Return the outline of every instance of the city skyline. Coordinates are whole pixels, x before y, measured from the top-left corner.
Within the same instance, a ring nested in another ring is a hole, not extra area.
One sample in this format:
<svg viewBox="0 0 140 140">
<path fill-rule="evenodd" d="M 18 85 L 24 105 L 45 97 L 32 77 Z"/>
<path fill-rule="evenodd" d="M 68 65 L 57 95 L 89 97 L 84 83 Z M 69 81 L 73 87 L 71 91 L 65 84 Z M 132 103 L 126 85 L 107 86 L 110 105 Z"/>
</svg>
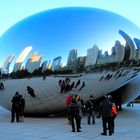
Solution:
<svg viewBox="0 0 140 140">
<path fill-rule="evenodd" d="M 102 49 L 99 48 L 97 44 L 94 44 L 92 48 L 87 48 L 87 54 L 84 56 L 78 56 L 78 49 L 76 48 L 71 49 L 73 50 L 69 50 L 69 54 L 67 57 L 67 64 L 63 66 L 65 66 L 69 68 L 74 68 L 79 65 L 78 62 L 79 60 L 77 59 L 83 58 L 85 57 L 85 61 L 84 59 L 81 61 L 81 64 L 85 67 L 100 65 L 104 64 L 117 62 L 118 63 L 125 61 L 128 62 L 126 61 L 132 60 L 139 61 L 140 59 L 140 40 L 135 38 L 132 40 L 126 33 L 121 30 L 119 30 L 119 34 L 123 37 L 126 42 L 125 41 L 125 46 L 121 44 L 122 43 L 118 40 L 115 41 L 114 45 L 111 49 L 111 54 L 108 54 L 108 51 L 106 51 L 102 52 Z M 50 69 L 51 67 L 52 71 L 59 70 L 63 67 L 60 66 L 64 63 L 62 61 L 61 63 L 62 56 L 57 56 L 54 58 L 53 59 L 52 64 L 47 64 L 46 60 L 42 62 L 41 63 L 42 56 L 36 52 L 35 52 L 28 57 L 27 56 L 32 49 L 33 49 L 32 46 L 28 46 L 30 47 L 23 48 L 25 49 L 21 52 L 14 65 L 13 71 L 15 72 L 19 70 L 26 69 L 28 72 L 33 73 L 33 71 L 39 69 L 40 65 L 42 68 L 42 72 L 48 69 L 48 65 L 50 65 Z M 11 62 L 13 59 L 14 55 L 10 56 L 9 56 L 3 64 L 2 70 L 4 70 L 6 66 L 7 67 L 6 72 L 9 71 L 9 67 Z M 23 65 L 23 63 L 24 59 L 28 59 L 27 60 L 26 64 Z M 46 67 L 44 70 L 43 66 L 45 62 Z M 130 55 L 126 55 L 127 52 Z M 48 59 L 47 62 L 49 59 L 48 57 Z M 135 41 L 135 45 L 134 43 Z M 11 58 L 12 56 L 12 60 Z"/>
<path fill-rule="evenodd" d="M 43 55 L 45 60 L 50 58 L 51 60 L 57 56 L 64 56 L 62 61 L 66 66 L 66 62 L 68 51 L 74 48 L 78 48 L 78 56 L 85 56 L 87 48 L 92 48 L 93 44 L 97 44 L 103 51 L 110 50 L 114 44 L 115 40 L 120 40 L 123 45 L 126 43 L 122 36 L 119 35 L 118 31 L 121 29 L 128 34 L 129 34 L 132 39 L 138 38 L 140 34 L 139 29 L 137 26 L 125 18 L 111 12 L 94 8 L 70 7 L 72 8 L 60 8 L 51 10 L 47 10 L 43 12 L 34 15 L 23 20 L 8 30 L 1 38 L 0 42 L 0 46 L 8 46 L 8 48 L 1 48 L 2 53 L 1 56 L 1 60 L 5 59 L 5 54 L 9 55 L 12 51 L 16 59 L 18 54 L 27 46 L 33 46 L 34 51 L 36 51 Z"/>
</svg>

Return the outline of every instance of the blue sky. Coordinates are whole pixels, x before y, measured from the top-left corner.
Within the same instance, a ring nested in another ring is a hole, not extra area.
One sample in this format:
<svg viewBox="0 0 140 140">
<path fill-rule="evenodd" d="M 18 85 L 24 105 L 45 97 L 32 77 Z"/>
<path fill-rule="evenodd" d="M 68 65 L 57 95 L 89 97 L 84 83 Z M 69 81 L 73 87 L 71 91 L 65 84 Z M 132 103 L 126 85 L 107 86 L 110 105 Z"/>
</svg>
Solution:
<svg viewBox="0 0 140 140">
<path fill-rule="evenodd" d="M 49 9 L 58 7 L 79 6 L 85 6 L 99 8 L 114 12 L 123 16 L 129 19 L 133 22 L 140 27 L 140 15 L 139 17 L 140 9 L 140 0 L 0 0 L 0 36 L 9 28 L 16 23 L 24 18 L 25 18 L 33 14 Z"/>
</svg>

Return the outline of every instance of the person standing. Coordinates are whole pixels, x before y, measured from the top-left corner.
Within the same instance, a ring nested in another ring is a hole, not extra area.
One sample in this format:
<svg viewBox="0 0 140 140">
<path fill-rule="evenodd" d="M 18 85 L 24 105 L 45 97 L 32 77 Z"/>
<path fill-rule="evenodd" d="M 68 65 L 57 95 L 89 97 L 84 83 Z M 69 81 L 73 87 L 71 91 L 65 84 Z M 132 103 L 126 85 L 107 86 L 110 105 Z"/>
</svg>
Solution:
<svg viewBox="0 0 140 140">
<path fill-rule="evenodd" d="M 115 104 L 116 103 L 112 103 L 112 110 L 111 123 L 111 129 L 113 134 L 114 132 L 115 122 L 114 121 L 117 115 L 117 108 Z"/>
<path fill-rule="evenodd" d="M 92 124 L 95 124 L 95 111 L 94 113 L 95 109 L 95 105 L 94 102 L 93 98 L 94 100 L 93 95 L 90 95 L 89 99 L 87 103 L 88 119 L 87 117 L 88 124 L 90 124 L 91 122 L 91 118 L 92 116 Z"/>
<path fill-rule="evenodd" d="M 19 122 L 19 118 L 20 108 L 20 101 L 19 94 L 20 93 L 16 92 L 14 98 L 13 96 L 11 103 L 12 101 L 12 105 L 11 116 L 12 117 L 11 120 L 12 124 L 14 122 L 15 116 L 16 114 L 16 121 Z"/>
<path fill-rule="evenodd" d="M 112 111 L 112 105 L 110 101 L 108 100 L 106 96 L 104 96 L 103 99 L 103 103 L 101 105 L 99 115 L 98 114 L 97 118 L 100 118 L 101 115 L 102 117 L 103 133 L 102 131 L 101 135 L 107 135 L 107 125 L 108 123 L 109 134 L 111 137 L 112 133 L 111 123 Z"/>
<path fill-rule="evenodd" d="M 20 95 L 20 121 L 23 122 L 24 122 L 24 114 L 25 102 L 24 97 L 23 99 L 22 95 Z"/>
<path fill-rule="evenodd" d="M 73 98 L 71 103 L 70 106 L 70 112 L 71 120 L 72 132 L 75 132 L 75 125 L 77 129 L 77 132 L 81 132 L 80 128 L 79 127 L 79 108 L 78 104 L 77 104 L 75 99 Z M 76 121 L 76 125 L 75 123 Z"/>
<path fill-rule="evenodd" d="M 68 118 L 68 124 L 71 124 L 71 120 L 70 109 L 70 105 L 73 97 L 72 93 L 71 95 L 66 96 L 66 107 Z"/>
<path fill-rule="evenodd" d="M 77 102 L 79 109 L 79 117 L 78 115 L 79 118 L 78 119 L 79 123 L 78 121 L 79 127 L 80 130 L 81 128 L 81 121 L 83 114 L 82 110 L 83 108 L 83 98 L 82 100 L 81 96 L 77 96 L 76 102 Z"/>
</svg>

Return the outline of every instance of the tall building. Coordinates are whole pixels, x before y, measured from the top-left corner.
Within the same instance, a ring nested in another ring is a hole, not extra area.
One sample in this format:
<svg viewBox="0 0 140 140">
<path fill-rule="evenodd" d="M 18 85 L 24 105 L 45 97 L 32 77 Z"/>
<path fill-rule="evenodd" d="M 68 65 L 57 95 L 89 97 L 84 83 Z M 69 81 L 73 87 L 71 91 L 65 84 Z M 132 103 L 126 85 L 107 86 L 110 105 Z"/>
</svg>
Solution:
<svg viewBox="0 0 140 140">
<path fill-rule="evenodd" d="M 10 55 L 12 56 L 7 57 L 4 62 L 1 70 L 3 74 L 4 73 L 7 73 L 8 75 L 9 71 L 9 68 L 12 61 L 14 57 L 14 55 Z"/>
<path fill-rule="evenodd" d="M 115 52 L 115 62 L 122 62 L 124 59 L 125 51 L 125 47 L 122 45 L 121 44 L 119 41 L 116 41 L 114 46 Z"/>
<path fill-rule="evenodd" d="M 135 54 L 136 56 L 135 51 L 135 46 L 132 39 L 123 31 L 121 30 L 119 30 L 119 34 L 124 38 L 126 42 L 125 49 L 125 54 L 124 61 L 134 60 L 135 58 Z"/>
<path fill-rule="evenodd" d="M 42 72 L 43 72 L 48 69 L 48 61 L 44 61 L 42 64 Z"/>
<path fill-rule="evenodd" d="M 87 54 L 85 64 L 85 66 L 91 66 L 96 64 L 97 62 L 97 61 L 99 54 L 99 49 L 95 44 L 93 47 L 87 50 Z"/>
<path fill-rule="evenodd" d="M 140 61 L 140 48 L 136 49 L 136 54 L 135 61 Z"/>
<path fill-rule="evenodd" d="M 22 69 L 22 63 L 25 59 L 32 49 L 32 46 L 28 46 L 30 47 L 26 47 L 21 53 L 17 59 L 13 69 L 13 72 L 15 72 Z"/>
<path fill-rule="evenodd" d="M 59 57 L 54 58 L 52 64 L 52 70 L 54 71 L 60 69 L 61 65 L 61 61 L 62 57 L 59 56 Z"/>
<path fill-rule="evenodd" d="M 69 54 L 67 62 L 67 66 L 70 67 L 74 67 L 76 62 L 77 56 L 77 49 L 74 49 L 70 51 Z"/>
<path fill-rule="evenodd" d="M 137 47 L 137 49 L 140 49 L 140 39 L 134 38 L 134 41 Z"/>
<path fill-rule="evenodd" d="M 33 53 L 29 58 L 25 66 L 25 69 L 29 70 L 27 71 L 31 73 L 35 70 L 38 70 L 39 67 L 41 62 L 42 56 L 36 53 Z"/>
</svg>

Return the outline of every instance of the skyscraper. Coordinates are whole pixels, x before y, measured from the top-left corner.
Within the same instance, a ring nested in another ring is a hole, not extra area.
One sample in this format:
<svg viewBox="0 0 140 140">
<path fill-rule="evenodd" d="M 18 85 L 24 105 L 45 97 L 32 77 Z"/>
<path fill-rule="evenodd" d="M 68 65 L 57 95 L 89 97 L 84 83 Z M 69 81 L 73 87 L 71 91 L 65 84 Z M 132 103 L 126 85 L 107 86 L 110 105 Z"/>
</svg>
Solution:
<svg viewBox="0 0 140 140">
<path fill-rule="evenodd" d="M 97 45 L 94 45 L 93 47 L 87 50 L 87 54 L 85 64 L 85 66 L 91 66 L 96 64 L 98 58 L 99 52 L 99 47 L 98 49 Z"/>
<path fill-rule="evenodd" d="M 2 70 L 2 73 L 9 73 L 9 67 L 14 57 L 14 55 L 10 55 L 10 56 L 6 58 L 3 64 L 2 68 L 1 72 Z"/>
<path fill-rule="evenodd" d="M 122 45 L 121 44 L 119 41 L 116 41 L 114 46 L 115 50 L 115 62 L 122 62 L 124 60 L 125 50 L 124 46 Z"/>
<path fill-rule="evenodd" d="M 48 69 L 48 61 L 44 61 L 42 64 L 42 72 L 43 72 Z"/>
<path fill-rule="evenodd" d="M 52 70 L 54 71 L 59 69 L 61 64 L 61 59 L 63 58 L 59 56 L 59 57 L 54 58 L 52 64 Z"/>
<path fill-rule="evenodd" d="M 75 65 L 75 64 L 77 57 L 77 49 L 74 49 L 70 51 L 69 54 L 67 62 L 67 66 L 70 67 L 74 67 Z"/>
<path fill-rule="evenodd" d="M 26 47 L 21 53 L 17 59 L 13 69 L 13 72 L 15 72 L 22 69 L 22 63 L 25 59 L 32 49 L 32 46 L 28 46 L 30 47 Z"/>
<path fill-rule="evenodd" d="M 26 64 L 25 69 L 29 70 L 27 71 L 31 73 L 35 70 L 38 70 L 39 67 L 41 62 L 42 56 L 36 53 L 33 53 L 28 60 Z"/>
</svg>

